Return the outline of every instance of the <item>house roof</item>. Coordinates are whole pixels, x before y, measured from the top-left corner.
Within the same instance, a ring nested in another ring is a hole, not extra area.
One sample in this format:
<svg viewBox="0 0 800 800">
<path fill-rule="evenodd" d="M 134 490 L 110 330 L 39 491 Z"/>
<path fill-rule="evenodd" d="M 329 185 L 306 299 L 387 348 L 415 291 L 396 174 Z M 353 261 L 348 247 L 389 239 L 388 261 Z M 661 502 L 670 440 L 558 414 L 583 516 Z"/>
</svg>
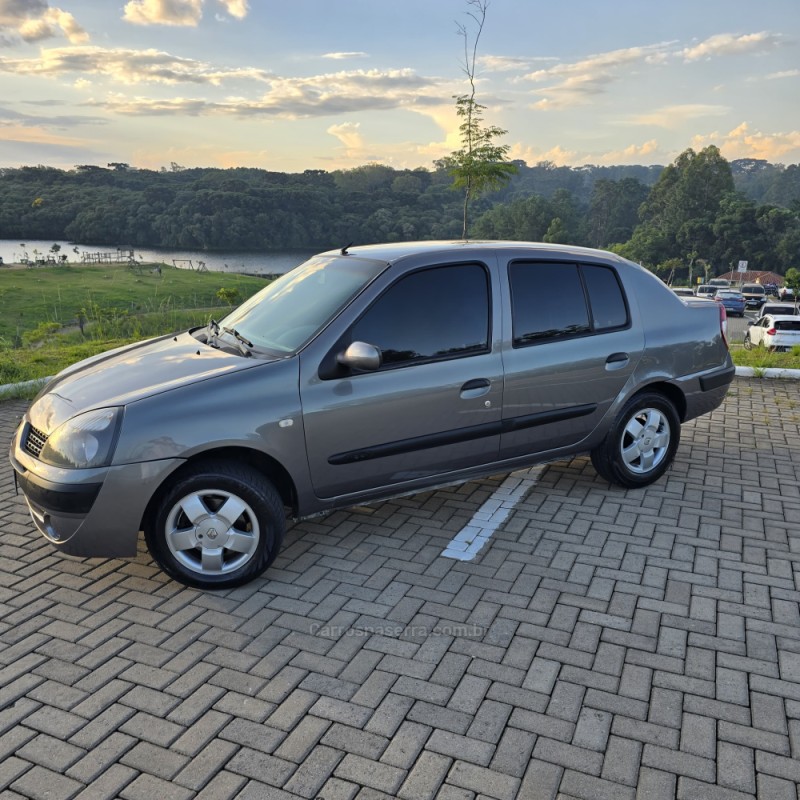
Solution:
<svg viewBox="0 0 800 800">
<path fill-rule="evenodd" d="M 745 272 L 731 271 L 717 277 L 729 280 L 736 283 L 743 282 L 750 283 L 771 284 L 783 285 L 785 280 L 784 277 L 771 271 L 747 271 Z"/>
</svg>

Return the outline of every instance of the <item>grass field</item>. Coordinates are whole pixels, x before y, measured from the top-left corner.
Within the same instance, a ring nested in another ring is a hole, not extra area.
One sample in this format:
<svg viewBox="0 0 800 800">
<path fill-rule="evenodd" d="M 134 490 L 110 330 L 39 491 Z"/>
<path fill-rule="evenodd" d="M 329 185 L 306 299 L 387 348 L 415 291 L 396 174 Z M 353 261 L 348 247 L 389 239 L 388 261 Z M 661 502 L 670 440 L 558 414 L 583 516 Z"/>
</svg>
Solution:
<svg viewBox="0 0 800 800">
<path fill-rule="evenodd" d="M 0 269 L 0 344 L 8 344 L 43 323 L 57 323 L 62 326 L 76 324 L 82 308 L 87 317 L 106 315 L 157 313 L 161 314 L 184 309 L 227 308 L 226 304 L 215 296 L 220 287 L 239 290 L 240 302 L 265 286 L 265 279 L 233 273 L 196 272 L 163 265 L 157 272 L 152 264 L 133 269 L 123 265 L 112 265 L 99 267 L 66 265 L 58 267 L 39 267 L 31 269 Z"/>
<path fill-rule="evenodd" d="M 125 343 L 184 329 L 207 322 L 209 316 L 221 317 L 232 307 L 217 296 L 220 288 L 235 293 L 235 303 L 240 303 L 265 286 L 266 279 L 230 273 L 188 271 L 169 266 L 144 265 L 133 269 L 122 264 L 98 267 L 78 266 L 40 267 L 32 269 L 0 269 L 0 385 L 45 377 L 80 359 Z"/>
<path fill-rule="evenodd" d="M 731 352 L 734 362 L 738 366 L 746 366 L 758 369 L 774 368 L 791 369 L 800 369 L 800 346 L 792 348 L 791 352 L 771 353 L 762 348 L 755 348 L 750 351 L 745 350 L 741 344 L 731 344 Z"/>
</svg>

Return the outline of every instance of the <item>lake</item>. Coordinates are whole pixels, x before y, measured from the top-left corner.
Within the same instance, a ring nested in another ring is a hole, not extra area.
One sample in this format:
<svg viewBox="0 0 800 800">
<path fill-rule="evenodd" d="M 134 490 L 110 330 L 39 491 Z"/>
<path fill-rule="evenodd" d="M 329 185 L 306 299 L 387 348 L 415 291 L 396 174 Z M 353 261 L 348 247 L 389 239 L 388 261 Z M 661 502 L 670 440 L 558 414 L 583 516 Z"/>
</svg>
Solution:
<svg viewBox="0 0 800 800">
<path fill-rule="evenodd" d="M 168 249 L 134 248 L 134 256 L 137 261 L 164 263 L 186 269 L 199 269 L 204 265 L 206 270 L 222 272 L 226 271 L 259 275 L 264 274 L 281 274 L 302 263 L 317 251 L 279 251 L 264 253 L 218 252 L 189 251 Z M 0 256 L 5 264 L 18 263 L 25 257 L 33 261 L 38 257 L 52 256 L 51 247 L 57 243 L 61 248 L 56 257 L 67 255 L 69 264 L 81 264 L 84 253 L 87 258 L 96 254 L 109 254 L 113 261 L 119 253 L 117 246 L 88 245 L 54 240 L 33 240 L 22 242 L 14 240 L 0 240 Z"/>
</svg>

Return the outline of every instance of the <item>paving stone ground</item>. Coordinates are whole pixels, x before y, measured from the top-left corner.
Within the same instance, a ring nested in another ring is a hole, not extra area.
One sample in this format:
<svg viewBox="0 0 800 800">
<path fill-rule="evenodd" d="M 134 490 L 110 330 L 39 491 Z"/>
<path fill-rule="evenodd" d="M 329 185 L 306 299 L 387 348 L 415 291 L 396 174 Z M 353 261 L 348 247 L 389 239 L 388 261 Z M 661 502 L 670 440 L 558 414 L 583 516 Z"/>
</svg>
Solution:
<svg viewBox="0 0 800 800">
<path fill-rule="evenodd" d="M 447 544 L 500 484 L 505 476 L 330 515 L 292 528 L 280 557 L 262 580 L 227 593 L 204 593 L 177 585 L 156 569 L 143 547 L 135 560 L 79 560 L 59 555 L 34 531 L 5 459 L 0 464 L 0 798 L 246 799 L 548 799 L 797 800 L 800 760 L 800 382 L 737 379 L 722 409 L 685 426 L 676 462 L 665 478 L 643 491 L 611 489 L 583 457 L 551 464 L 472 563 L 440 557 Z M 0 438 L 8 442 L 23 402 L 0 404 Z"/>
</svg>

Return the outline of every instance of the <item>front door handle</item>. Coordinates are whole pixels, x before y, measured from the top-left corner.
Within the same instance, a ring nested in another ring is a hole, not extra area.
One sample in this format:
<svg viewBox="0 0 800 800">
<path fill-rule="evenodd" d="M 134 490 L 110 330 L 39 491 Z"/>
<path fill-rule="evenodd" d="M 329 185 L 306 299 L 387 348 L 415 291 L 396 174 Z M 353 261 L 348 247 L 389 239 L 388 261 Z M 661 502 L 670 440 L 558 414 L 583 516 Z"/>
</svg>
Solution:
<svg viewBox="0 0 800 800">
<path fill-rule="evenodd" d="M 463 399 L 473 399 L 487 394 L 491 388 L 491 381 L 488 379 L 472 379 L 463 384 L 460 390 L 460 397 Z"/>
<path fill-rule="evenodd" d="M 611 354 L 607 357 L 606 363 L 609 364 L 623 362 L 629 360 L 629 354 L 624 352 L 619 352 Z"/>
</svg>

